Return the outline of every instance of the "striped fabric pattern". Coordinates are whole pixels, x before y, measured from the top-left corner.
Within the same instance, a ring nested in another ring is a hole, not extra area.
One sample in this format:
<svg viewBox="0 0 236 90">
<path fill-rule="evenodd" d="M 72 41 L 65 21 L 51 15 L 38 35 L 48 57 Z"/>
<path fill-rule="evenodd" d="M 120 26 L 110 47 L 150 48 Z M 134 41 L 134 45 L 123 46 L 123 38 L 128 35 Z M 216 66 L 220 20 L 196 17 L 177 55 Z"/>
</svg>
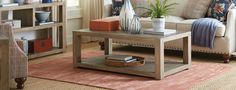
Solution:
<svg viewBox="0 0 236 90">
<path fill-rule="evenodd" d="M 24 54 L 24 53 L 17 44 L 14 37 L 11 26 L 7 24 L 1 24 L 0 27 L 0 33 L 3 34 L 8 37 L 10 42 L 9 41 L 10 51 L 10 78 L 18 78 L 27 77 L 28 71 L 28 59 L 27 55 Z"/>
<path fill-rule="evenodd" d="M 126 32 L 128 31 L 130 24 L 135 14 L 135 13 L 131 4 L 130 0 L 127 0 L 125 1 L 120 13 L 120 25 L 122 30 Z"/>
<path fill-rule="evenodd" d="M 141 24 L 138 16 L 136 15 L 134 15 L 134 16 L 129 27 L 129 31 L 127 32 L 134 34 L 139 34 L 141 30 L 142 26 L 141 28 Z"/>
</svg>

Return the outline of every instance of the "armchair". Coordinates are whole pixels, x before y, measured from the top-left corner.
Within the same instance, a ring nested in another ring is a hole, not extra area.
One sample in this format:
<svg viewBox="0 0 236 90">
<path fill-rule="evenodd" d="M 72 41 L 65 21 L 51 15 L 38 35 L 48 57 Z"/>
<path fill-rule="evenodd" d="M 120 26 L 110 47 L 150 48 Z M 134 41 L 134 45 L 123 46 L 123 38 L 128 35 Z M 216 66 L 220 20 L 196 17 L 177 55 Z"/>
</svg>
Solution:
<svg viewBox="0 0 236 90">
<path fill-rule="evenodd" d="M 17 87 L 18 89 L 22 89 L 24 87 L 24 83 L 26 80 L 28 72 L 28 59 L 27 57 L 17 44 L 14 38 L 11 26 L 7 24 L 0 24 L 0 90 L 9 90 L 10 88 L 10 84 L 9 86 L 10 79 L 15 79 L 16 83 L 17 83 Z"/>
</svg>

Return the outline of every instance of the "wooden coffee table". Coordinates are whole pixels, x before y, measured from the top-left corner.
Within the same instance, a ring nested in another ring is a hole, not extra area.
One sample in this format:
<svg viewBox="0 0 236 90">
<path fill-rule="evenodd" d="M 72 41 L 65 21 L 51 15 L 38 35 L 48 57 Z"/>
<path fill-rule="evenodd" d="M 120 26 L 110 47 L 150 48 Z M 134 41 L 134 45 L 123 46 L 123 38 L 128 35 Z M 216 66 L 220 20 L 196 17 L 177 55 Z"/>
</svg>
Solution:
<svg viewBox="0 0 236 90">
<path fill-rule="evenodd" d="M 73 31 L 73 64 L 75 68 L 79 67 L 84 68 L 94 69 L 107 71 L 121 73 L 136 75 L 149 77 L 153 77 L 156 79 L 162 79 L 166 76 L 185 70 L 189 69 L 191 66 L 191 32 L 178 32 L 178 31 L 174 34 L 165 36 L 157 35 L 137 34 L 129 34 L 119 31 L 109 32 L 95 31 L 91 31 L 88 29 L 85 29 L 81 30 Z M 107 54 L 108 55 L 112 54 L 112 39 L 130 40 L 131 41 L 144 42 L 153 44 L 155 51 L 154 58 L 153 62 L 146 62 L 145 66 L 135 67 L 116 67 L 106 66 L 104 62 L 105 62 L 105 58 Z M 83 36 L 87 36 L 104 38 L 105 42 L 105 49 L 104 54 L 103 56 L 93 57 L 86 60 L 82 60 L 81 55 L 81 37 Z M 178 39 L 183 39 L 183 62 L 168 62 L 164 60 L 164 43 L 170 41 L 176 40 Z"/>
</svg>

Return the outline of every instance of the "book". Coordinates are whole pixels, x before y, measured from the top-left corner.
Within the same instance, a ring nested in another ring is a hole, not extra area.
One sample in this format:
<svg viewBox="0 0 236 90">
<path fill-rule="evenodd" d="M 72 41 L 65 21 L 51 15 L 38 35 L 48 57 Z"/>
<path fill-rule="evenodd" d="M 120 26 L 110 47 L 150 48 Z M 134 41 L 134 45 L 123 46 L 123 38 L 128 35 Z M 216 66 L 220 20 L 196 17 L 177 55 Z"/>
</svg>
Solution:
<svg viewBox="0 0 236 90">
<path fill-rule="evenodd" d="M 52 22 L 48 22 L 40 23 L 35 23 L 38 25 L 45 25 L 50 24 L 54 24 L 53 20 Z"/>
<path fill-rule="evenodd" d="M 132 59 L 133 57 L 129 55 L 110 55 L 106 57 L 106 59 L 113 60 L 117 60 L 124 61 Z"/>
<path fill-rule="evenodd" d="M 0 7 L 6 7 L 15 6 L 19 6 L 19 4 L 17 3 L 8 3 L 4 4 L 0 4 Z"/>
<path fill-rule="evenodd" d="M 146 34 L 159 35 L 165 35 L 163 36 L 167 35 L 174 34 L 176 33 L 176 30 L 170 29 L 165 29 L 164 32 L 158 32 L 153 30 L 153 28 L 149 29 L 145 29 L 143 33 Z"/>
<path fill-rule="evenodd" d="M 137 58 L 131 58 L 133 59 L 125 60 L 117 60 L 111 59 L 107 59 L 108 61 L 112 61 L 119 62 L 128 63 L 132 62 L 137 61 Z"/>
</svg>

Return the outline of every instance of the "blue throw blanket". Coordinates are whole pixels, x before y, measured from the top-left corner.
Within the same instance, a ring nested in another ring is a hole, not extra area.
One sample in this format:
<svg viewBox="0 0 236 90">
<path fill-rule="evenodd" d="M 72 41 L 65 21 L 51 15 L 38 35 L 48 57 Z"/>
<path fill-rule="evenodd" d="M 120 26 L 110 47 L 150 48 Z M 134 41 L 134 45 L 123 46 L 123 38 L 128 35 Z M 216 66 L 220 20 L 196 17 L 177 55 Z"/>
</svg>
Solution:
<svg viewBox="0 0 236 90">
<path fill-rule="evenodd" d="M 217 26 L 217 25 L 221 23 L 220 21 L 215 19 L 209 18 L 201 18 L 203 19 L 199 19 L 194 22 L 192 26 L 192 44 L 195 45 L 206 47 L 213 48 L 214 46 L 214 42 Z"/>
</svg>

